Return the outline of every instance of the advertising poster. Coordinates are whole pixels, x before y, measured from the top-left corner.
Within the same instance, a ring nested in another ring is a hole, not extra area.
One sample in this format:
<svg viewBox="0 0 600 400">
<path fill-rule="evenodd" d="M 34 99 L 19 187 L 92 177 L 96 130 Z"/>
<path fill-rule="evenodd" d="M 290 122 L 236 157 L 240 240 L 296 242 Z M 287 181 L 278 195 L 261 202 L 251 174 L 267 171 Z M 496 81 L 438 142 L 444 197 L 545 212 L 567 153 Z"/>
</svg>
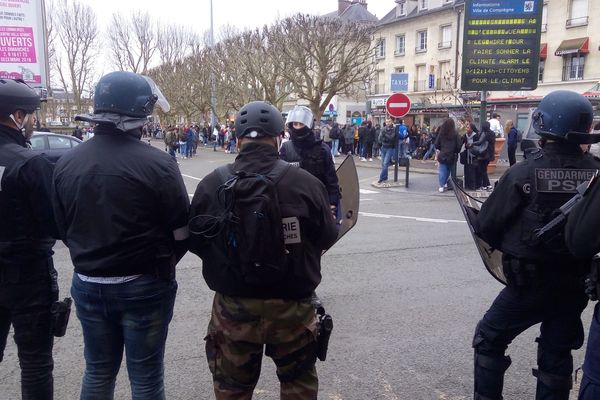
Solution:
<svg viewBox="0 0 600 400">
<path fill-rule="evenodd" d="M 46 59 L 43 20 L 44 4 L 43 0 L 0 0 L 0 78 L 22 79 L 32 87 L 46 87 Z"/>
<path fill-rule="evenodd" d="M 461 88 L 468 91 L 495 90 L 532 90 L 537 87 L 540 52 L 541 22 L 543 0 L 466 0 L 462 66 Z"/>
</svg>

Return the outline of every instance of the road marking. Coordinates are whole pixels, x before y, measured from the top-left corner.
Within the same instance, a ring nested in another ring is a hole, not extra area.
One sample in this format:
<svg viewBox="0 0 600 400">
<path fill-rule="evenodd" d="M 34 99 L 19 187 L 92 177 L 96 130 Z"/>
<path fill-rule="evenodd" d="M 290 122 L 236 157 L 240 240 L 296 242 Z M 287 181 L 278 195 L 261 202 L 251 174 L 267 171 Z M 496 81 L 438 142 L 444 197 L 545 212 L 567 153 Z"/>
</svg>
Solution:
<svg viewBox="0 0 600 400">
<path fill-rule="evenodd" d="M 195 180 L 200 181 L 203 179 L 201 178 L 195 177 L 190 175 L 182 174 L 180 174 L 184 177 Z"/>
<path fill-rule="evenodd" d="M 361 194 L 372 194 L 379 193 L 381 192 L 364 189 L 361 189 L 359 190 Z"/>
<path fill-rule="evenodd" d="M 414 220 L 420 222 L 425 222 L 442 223 L 446 224 L 451 223 L 459 223 L 463 224 L 467 222 L 463 220 L 455 220 L 439 219 L 418 217 L 406 216 L 391 215 L 387 214 L 382 214 L 363 212 L 359 212 L 359 216 L 360 215 L 367 217 L 381 218 L 390 219 L 394 218 L 399 219 L 405 219 Z"/>
</svg>

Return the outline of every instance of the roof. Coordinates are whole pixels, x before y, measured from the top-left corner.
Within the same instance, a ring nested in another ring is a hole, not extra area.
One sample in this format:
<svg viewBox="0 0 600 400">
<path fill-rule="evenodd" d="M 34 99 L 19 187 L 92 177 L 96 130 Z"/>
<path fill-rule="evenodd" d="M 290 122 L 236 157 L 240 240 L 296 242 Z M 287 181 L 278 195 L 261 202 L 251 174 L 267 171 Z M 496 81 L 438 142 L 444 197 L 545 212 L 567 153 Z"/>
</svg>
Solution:
<svg viewBox="0 0 600 400">
<path fill-rule="evenodd" d="M 364 22 L 377 23 L 378 21 L 377 17 L 370 13 L 367 8 L 357 2 L 347 7 L 341 14 L 336 11 L 323 15 L 323 17 L 330 18 L 334 18 L 338 17 L 344 20 L 358 22 Z"/>
<path fill-rule="evenodd" d="M 415 6 L 410 12 L 405 15 L 401 16 L 396 16 L 396 6 L 392 9 L 379 21 L 377 25 L 380 26 L 390 24 L 402 20 L 410 19 L 448 10 L 460 6 L 464 6 L 464 0 L 456 0 L 452 3 L 443 4 L 442 6 L 420 11 Z"/>
</svg>

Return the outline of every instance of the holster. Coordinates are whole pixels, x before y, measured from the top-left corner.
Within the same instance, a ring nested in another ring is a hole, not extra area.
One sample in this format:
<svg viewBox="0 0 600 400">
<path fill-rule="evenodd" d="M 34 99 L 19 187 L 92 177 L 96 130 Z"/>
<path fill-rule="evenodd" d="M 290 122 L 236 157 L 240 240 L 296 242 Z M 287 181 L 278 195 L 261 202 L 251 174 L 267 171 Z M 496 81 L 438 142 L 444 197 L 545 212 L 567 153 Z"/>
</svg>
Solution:
<svg viewBox="0 0 600 400">
<path fill-rule="evenodd" d="M 51 330 L 52 334 L 56 337 L 61 337 L 65 335 L 66 330 L 68 323 L 70 315 L 72 301 L 70 298 L 66 298 L 62 301 L 56 301 L 52 304 L 50 312 L 51 312 Z"/>
<path fill-rule="evenodd" d="M 536 282 L 536 278 L 538 271 L 538 265 L 527 261 L 512 257 L 508 257 L 504 256 L 502 260 L 503 266 L 503 270 L 509 284 L 519 287 L 531 286 Z"/>
<path fill-rule="evenodd" d="M 318 313 L 318 325 L 317 348 L 317 356 L 320 361 L 325 361 L 326 359 L 328 349 L 328 345 L 332 330 L 333 330 L 333 321 L 330 315 L 325 313 L 321 314 Z"/>
</svg>

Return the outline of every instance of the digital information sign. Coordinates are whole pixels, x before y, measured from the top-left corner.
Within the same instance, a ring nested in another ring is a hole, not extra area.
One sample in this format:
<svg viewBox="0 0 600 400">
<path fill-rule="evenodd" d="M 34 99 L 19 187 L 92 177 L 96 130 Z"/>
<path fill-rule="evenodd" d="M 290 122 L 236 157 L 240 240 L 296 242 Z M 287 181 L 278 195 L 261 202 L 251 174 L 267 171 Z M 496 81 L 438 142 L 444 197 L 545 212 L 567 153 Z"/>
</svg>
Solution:
<svg viewBox="0 0 600 400">
<path fill-rule="evenodd" d="M 533 90 L 537 87 L 538 77 L 542 11 L 543 0 L 465 0 L 465 21 L 464 26 L 461 89 L 468 91 L 486 91 Z"/>
</svg>

